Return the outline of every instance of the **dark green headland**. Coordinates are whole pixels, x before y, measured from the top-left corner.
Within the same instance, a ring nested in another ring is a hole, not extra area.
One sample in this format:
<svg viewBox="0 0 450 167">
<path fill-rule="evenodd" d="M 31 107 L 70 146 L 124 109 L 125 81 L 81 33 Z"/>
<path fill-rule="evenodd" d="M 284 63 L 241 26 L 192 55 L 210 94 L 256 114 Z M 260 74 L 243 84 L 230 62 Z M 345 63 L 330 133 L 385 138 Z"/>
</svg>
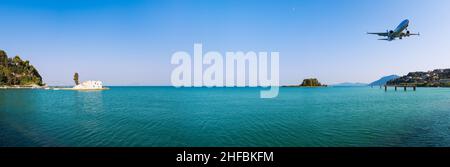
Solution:
<svg viewBox="0 0 450 167">
<path fill-rule="evenodd" d="M 43 86 L 44 84 L 41 76 L 35 67 L 27 60 L 22 60 L 18 55 L 12 58 L 8 58 L 6 52 L 0 49 L 0 86 Z"/>
</svg>

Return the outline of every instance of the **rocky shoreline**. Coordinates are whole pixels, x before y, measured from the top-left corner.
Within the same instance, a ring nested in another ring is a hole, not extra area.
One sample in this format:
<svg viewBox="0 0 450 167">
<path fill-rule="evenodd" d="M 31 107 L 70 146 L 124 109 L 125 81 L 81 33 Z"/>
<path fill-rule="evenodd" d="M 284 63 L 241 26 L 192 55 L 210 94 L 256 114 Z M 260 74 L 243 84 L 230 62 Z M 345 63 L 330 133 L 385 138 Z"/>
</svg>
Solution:
<svg viewBox="0 0 450 167">
<path fill-rule="evenodd" d="M 31 85 L 0 85 L 0 89 L 45 89 L 50 87 L 47 86 Z"/>
</svg>

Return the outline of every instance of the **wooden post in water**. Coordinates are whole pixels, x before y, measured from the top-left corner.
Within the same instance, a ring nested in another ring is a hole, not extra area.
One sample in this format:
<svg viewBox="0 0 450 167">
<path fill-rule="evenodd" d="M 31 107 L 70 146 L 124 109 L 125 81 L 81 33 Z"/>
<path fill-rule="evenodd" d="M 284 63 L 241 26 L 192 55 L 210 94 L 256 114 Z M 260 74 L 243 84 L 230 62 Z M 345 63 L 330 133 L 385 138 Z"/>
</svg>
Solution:
<svg viewBox="0 0 450 167">
<path fill-rule="evenodd" d="M 405 87 L 404 85 L 404 91 L 408 90 L 407 89 L 406 85 Z"/>
<path fill-rule="evenodd" d="M 413 91 L 416 91 L 416 86 L 413 86 Z"/>
<path fill-rule="evenodd" d="M 395 91 L 397 91 L 397 86 L 395 86 Z"/>
<path fill-rule="evenodd" d="M 387 91 L 387 85 L 384 85 L 385 91 Z"/>
</svg>

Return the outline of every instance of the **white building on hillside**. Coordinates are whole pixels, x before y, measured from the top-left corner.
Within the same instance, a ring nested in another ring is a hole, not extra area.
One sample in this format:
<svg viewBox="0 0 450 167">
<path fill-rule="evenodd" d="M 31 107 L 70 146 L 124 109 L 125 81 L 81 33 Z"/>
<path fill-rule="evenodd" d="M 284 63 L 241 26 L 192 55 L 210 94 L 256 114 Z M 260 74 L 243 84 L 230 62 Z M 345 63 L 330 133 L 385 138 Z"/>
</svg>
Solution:
<svg viewBox="0 0 450 167">
<path fill-rule="evenodd" d="M 82 82 L 82 83 L 77 85 L 72 88 L 74 89 L 101 89 L 103 88 L 102 83 L 101 81 L 93 81 L 89 80 L 89 81 Z"/>
</svg>

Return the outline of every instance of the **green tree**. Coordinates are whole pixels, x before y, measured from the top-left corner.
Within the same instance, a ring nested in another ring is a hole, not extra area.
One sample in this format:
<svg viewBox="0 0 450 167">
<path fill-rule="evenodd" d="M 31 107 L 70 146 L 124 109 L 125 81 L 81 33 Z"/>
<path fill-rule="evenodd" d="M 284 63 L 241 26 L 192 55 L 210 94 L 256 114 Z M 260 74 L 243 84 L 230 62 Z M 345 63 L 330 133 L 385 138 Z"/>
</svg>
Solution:
<svg viewBox="0 0 450 167">
<path fill-rule="evenodd" d="M 7 66 L 8 62 L 8 58 L 5 51 L 1 50 L 0 51 L 0 66 Z"/>
<path fill-rule="evenodd" d="M 20 64 L 22 62 L 21 58 L 17 55 L 13 58 L 13 63 L 18 64 Z"/>
<path fill-rule="evenodd" d="M 74 78 L 75 84 L 78 85 L 79 83 L 79 74 L 76 72 L 75 71 Z"/>
</svg>

